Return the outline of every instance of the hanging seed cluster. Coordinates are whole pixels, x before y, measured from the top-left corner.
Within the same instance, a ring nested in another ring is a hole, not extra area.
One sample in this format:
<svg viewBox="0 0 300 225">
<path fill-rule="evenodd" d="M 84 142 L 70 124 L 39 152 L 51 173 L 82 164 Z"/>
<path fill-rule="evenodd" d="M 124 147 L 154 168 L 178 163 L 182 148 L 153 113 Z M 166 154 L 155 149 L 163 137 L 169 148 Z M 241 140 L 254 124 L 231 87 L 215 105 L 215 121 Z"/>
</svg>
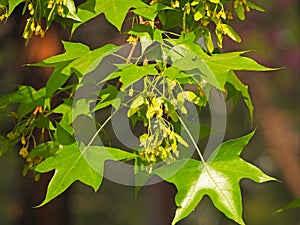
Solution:
<svg viewBox="0 0 300 225">
<path fill-rule="evenodd" d="M 186 100 L 201 107 L 205 106 L 206 102 L 206 99 L 203 93 L 200 89 L 195 93 L 191 91 L 185 91 L 179 88 L 179 92 L 175 93 L 176 86 L 177 86 L 176 82 L 165 77 L 160 83 L 166 86 L 164 87 L 164 93 L 160 93 L 152 90 L 151 85 L 148 89 L 148 91 L 138 95 L 132 102 L 127 114 L 129 118 L 134 118 L 142 121 L 147 131 L 139 137 L 141 150 L 139 152 L 139 156 L 141 160 L 141 165 L 143 165 L 148 172 L 152 171 L 153 166 L 160 162 L 170 163 L 178 158 L 180 153 L 179 148 L 179 144 L 188 148 L 188 144 L 180 134 L 180 132 L 175 130 L 174 123 L 178 122 L 178 115 L 177 111 L 183 114 L 189 113 L 184 104 Z M 160 82 L 151 82 L 158 84 Z"/>
</svg>

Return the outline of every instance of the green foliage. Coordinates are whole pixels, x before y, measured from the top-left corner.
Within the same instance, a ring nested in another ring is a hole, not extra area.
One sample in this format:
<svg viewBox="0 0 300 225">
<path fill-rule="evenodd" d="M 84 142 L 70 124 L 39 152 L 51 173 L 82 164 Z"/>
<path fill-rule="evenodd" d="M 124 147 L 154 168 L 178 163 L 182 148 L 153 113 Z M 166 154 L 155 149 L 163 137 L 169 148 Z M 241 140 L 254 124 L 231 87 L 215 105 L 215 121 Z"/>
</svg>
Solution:
<svg viewBox="0 0 300 225">
<path fill-rule="evenodd" d="M 227 141 L 218 147 L 206 162 L 202 162 L 193 159 L 180 161 L 180 159 L 174 163 L 155 170 L 154 173 L 160 176 L 164 179 L 175 184 L 178 190 L 176 197 L 176 203 L 178 207 L 172 225 L 189 215 L 199 203 L 204 195 L 208 195 L 212 200 L 215 206 L 228 217 L 240 224 L 245 224 L 242 218 L 242 206 L 241 195 L 239 185 L 239 181 L 244 178 L 248 178 L 260 183 L 274 179 L 265 174 L 257 168 L 241 159 L 239 155 L 254 133 L 255 132 L 250 133 L 250 134 L 240 138 Z M 181 168 L 179 172 L 172 176 L 170 176 L 170 171 L 176 170 L 177 167 Z M 189 173 L 189 177 L 185 175 Z"/>
<path fill-rule="evenodd" d="M 64 191 L 74 182 L 78 180 L 92 187 L 96 192 L 99 188 L 102 180 L 104 168 L 104 162 L 107 160 L 120 160 L 134 158 L 136 155 L 117 149 L 104 147 L 102 146 L 96 146 L 84 147 L 84 149 L 80 151 L 78 148 L 77 144 L 70 144 L 72 145 L 60 146 L 55 155 L 48 158 L 35 167 L 35 170 L 42 173 L 50 171 L 55 170 L 55 173 L 48 187 L 47 194 L 44 200 L 40 206 L 44 205 L 56 197 Z M 88 157 L 88 161 L 85 160 L 84 157 Z M 92 164 L 94 167 L 89 166 Z"/>
<path fill-rule="evenodd" d="M 126 57 L 120 55 L 119 51 L 123 47 L 110 44 L 92 50 L 85 44 L 63 41 L 65 52 L 29 66 L 55 67 L 45 87 L 37 90 L 29 86 L 19 86 L 18 90 L 0 98 L 0 109 L 15 121 L 15 128 L 0 140 L 0 156 L 6 152 L 21 144 L 19 152 L 25 163 L 23 174 L 32 169 L 38 178 L 40 173 L 55 171 L 49 184 L 45 199 L 40 205 L 44 205 L 62 193 L 73 183 L 78 180 L 98 191 L 104 175 L 104 165 L 107 160 L 124 162 L 133 161 L 135 175 L 145 181 L 154 174 L 175 185 L 178 191 L 176 198 L 177 209 L 172 224 L 176 223 L 189 215 L 199 203 L 204 195 L 209 195 L 217 209 L 239 224 L 245 224 L 242 217 L 242 203 L 239 181 L 245 177 L 260 183 L 274 179 L 266 175 L 256 167 L 238 157 L 254 133 L 225 142 L 215 149 L 207 161 L 197 145 L 197 140 L 217 131 L 206 128 L 199 133 L 203 126 L 195 123 L 193 117 L 197 117 L 210 103 L 213 92 L 230 100 L 242 97 L 249 111 L 251 121 L 253 116 L 253 107 L 247 86 L 240 81 L 235 72 L 240 70 L 261 71 L 268 71 L 272 70 L 243 55 L 248 52 L 242 51 L 223 53 L 215 46 L 222 47 L 224 34 L 239 43 L 242 39 L 229 24 L 235 14 L 241 20 L 245 20 L 245 13 L 251 9 L 263 11 L 260 7 L 247 0 L 205 0 L 201 1 L 155 0 L 150 2 L 138 0 L 131 1 L 121 0 L 108 1 L 88 0 L 77 7 L 72 0 L 41 0 L 26 0 L 24 6 L 24 12 L 28 10 L 29 16 L 23 35 L 27 43 L 33 35 L 43 36 L 55 20 L 65 27 L 72 26 L 72 33 L 79 26 L 103 13 L 108 21 L 120 31 L 128 14 L 132 25 L 130 29 L 125 31 L 128 35 L 128 44 L 131 49 Z M 105 128 L 112 118 L 124 108 L 133 128 L 140 122 L 145 127 L 137 133 L 139 145 L 126 151 L 110 144 Z M 107 56 L 114 56 L 120 60 L 114 64 L 114 70 L 103 78 L 97 69 Z M 12 13 L 15 7 L 24 1 L 9 1 L 0 5 L 2 20 Z M 101 114 L 103 109 L 113 109 L 110 115 Z M 90 92 L 77 95 L 86 87 L 91 87 Z M 54 107 L 52 101 L 58 97 L 61 102 Z M 205 44 L 201 47 L 197 42 L 200 37 Z M 17 105 L 17 112 L 12 111 L 11 105 Z M 191 158 L 195 148 L 198 157 Z M 138 56 L 132 54 L 139 46 Z M 33 135 L 34 131 L 39 131 L 40 137 Z M 60 98 L 60 93 L 64 93 L 64 99 Z"/>
<path fill-rule="evenodd" d="M 107 20 L 119 30 L 121 30 L 122 25 L 127 14 L 129 10 L 129 9 L 134 8 L 146 7 L 147 5 L 141 1 L 139 0 L 126 1 L 126 0 L 103 1 L 91 0 L 89 0 L 84 3 L 78 7 L 78 15 L 80 19 L 80 24 L 75 24 L 72 30 L 73 31 L 81 24 L 101 14 L 102 12 L 106 16 Z"/>
<path fill-rule="evenodd" d="M 292 201 L 284 207 L 280 209 L 279 209 L 275 212 L 278 213 L 286 211 L 292 209 L 299 208 L 300 206 L 300 199 L 298 199 L 300 198 L 296 199 Z"/>
</svg>

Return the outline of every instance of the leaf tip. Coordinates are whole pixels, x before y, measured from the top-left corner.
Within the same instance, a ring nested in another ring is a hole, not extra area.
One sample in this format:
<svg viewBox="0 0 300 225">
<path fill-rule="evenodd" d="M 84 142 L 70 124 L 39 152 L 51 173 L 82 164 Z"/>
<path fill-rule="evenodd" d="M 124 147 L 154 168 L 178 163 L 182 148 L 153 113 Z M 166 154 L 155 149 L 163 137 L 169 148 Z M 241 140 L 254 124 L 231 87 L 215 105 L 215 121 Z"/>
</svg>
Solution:
<svg viewBox="0 0 300 225">
<path fill-rule="evenodd" d="M 47 205 L 45 204 L 49 203 L 49 200 L 48 202 L 45 198 L 44 201 L 38 205 L 37 206 L 33 206 L 34 209 L 41 208 L 41 207 Z"/>
</svg>

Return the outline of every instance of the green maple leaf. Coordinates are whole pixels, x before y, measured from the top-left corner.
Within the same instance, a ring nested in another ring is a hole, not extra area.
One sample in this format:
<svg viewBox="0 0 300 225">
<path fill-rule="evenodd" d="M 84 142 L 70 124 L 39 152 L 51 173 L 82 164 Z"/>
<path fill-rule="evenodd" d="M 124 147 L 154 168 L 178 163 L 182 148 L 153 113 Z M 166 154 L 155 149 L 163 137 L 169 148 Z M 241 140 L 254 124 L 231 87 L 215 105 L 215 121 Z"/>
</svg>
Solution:
<svg viewBox="0 0 300 225">
<path fill-rule="evenodd" d="M 83 76 L 92 71 L 98 66 L 104 57 L 118 50 L 120 47 L 112 44 L 108 44 L 96 49 L 92 50 L 87 46 L 81 43 L 75 43 L 63 41 L 65 52 L 62 54 L 51 57 L 30 66 L 38 66 L 55 67 L 55 68 L 48 81 L 46 85 L 46 89 L 47 97 L 51 97 L 54 92 L 66 82 L 73 72 L 77 75 L 80 80 Z"/>
<path fill-rule="evenodd" d="M 155 3 L 155 4 L 147 6 L 148 7 L 139 8 L 135 10 L 134 11 L 135 14 L 140 15 L 152 21 L 154 21 L 157 16 L 159 12 L 167 9 L 170 10 L 174 10 L 174 9 L 170 7 L 160 3 Z"/>
<path fill-rule="evenodd" d="M 269 68 L 259 64 L 254 60 L 250 58 L 242 56 L 246 51 L 242 51 L 240 52 L 232 52 L 220 54 L 216 54 L 212 56 L 202 55 L 202 60 L 210 69 L 219 83 L 219 86 L 224 92 L 226 83 L 232 84 L 235 89 L 240 92 L 244 100 L 244 101 L 248 108 L 251 120 L 252 120 L 253 116 L 253 106 L 251 98 L 248 90 L 248 86 L 242 83 L 236 75 L 234 71 L 273 71 L 273 68 Z"/>
<path fill-rule="evenodd" d="M 300 198 L 296 199 L 287 204 L 286 206 L 282 208 L 277 210 L 276 213 L 284 212 L 284 211 L 297 208 L 300 208 Z"/>
<path fill-rule="evenodd" d="M 19 4 L 23 2 L 23 0 L 8 0 L 9 7 L 7 8 L 9 9 L 8 12 L 8 16 L 10 16 L 13 11 Z"/>
<path fill-rule="evenodd" d="M 78 180 L 92 187 L 96 192 L 99 188 L 103 178 L 104 162 L 107 160 L 120 160 L 134 158 L 136 155 L 114 148 L 110 148 L 102 146 L 94 146 L 86 147 L 83 152 L 79 150 L 77 144 L 71 144 L 73 145 L 61 146 L 54 156 L 50 157 L 35 167 L 35 170 L 42 173 L 56 170 L 48 186 L 47 193 L 45 199 L 39 206 L 42 206 L 49 202 L 63 192 L 73 183 Z"/>
<path fill-rule="evenodd" d="M 211 199 L 217 209 L 224 213 L 227 217 L 242 225 L 245 224 L 242 218 L 242 199 L 239 185 L 240 179 L 247 178 L 259 183 L 269 181 L 275 179 L 265 174 L 255 166 L 243 160 L 239 155 L 254 133 L 253 132 L 245 136 L 225 142 L 219 146 L 205 163 L 192 159 L 179 160 L 172 164 L 163 167 L 153 172 L 164 179 L 175 184 L 178 190 L 176 197 L 176 203 L 178 207 L 172 223 L 173 225 L 190 214 L 200 202 L 204 195 L 208 195 Z M 174 175 L 170 174 L 178 169 L 178 172 Z"/>
<path fill-rule="evenodd" d="M 252 103 L 251 98 L 248 91 L 248 86 L 244 84 L 239 80 L 234 71 L 272 71 L 276 69 L 272 68 L 269 68 L 259 64 L 254 60 L 250 58 L 243 56 L 247 51 L 230 52 L 229 53 L 215 54 L 211 56 L 207 55 L 203 50 L 200 45 L 193 42 L 193 34 L 188 34 L 190 37 L 181 40 L 181 39 L 176 40 L 174 50 L 181 53 L 180 59 L 177 52 L 177 58 L 174 62 L 173 65 L 185 71 L 195 68 L 199 69 L 202 78 L 221 91 L 225 91 L 226 82 L 232 84 L 236 91 L 240 92 L 248 108 L 251 120 L 253 116 L 253 107 Z"/>
<path fill-rule="evenodd" d="M 123 23 L 128 12 L 131 8 L 147 7 L 147 4 L 144 3 L 140 0 L 130 0 L 132 1 L 124 0 L 113 0 L 109 1 L 95 0 L 88 0 L 88 1 L 82 4 L 78 7 L 78 11 L 77 16 L 81 19 L 82 23 L 80 23 L 74 24 L 73 29 L 72 27 L 72 32 L 74 32 L 77 27 L 91 19 L 101 14 L 103 12 L 106 17 L 106 19 L 120 31 Z"/>
<path fill-rule="evenodd" d="M 144 77 L 148 75 L 158 75 L 158 71 L 155 69 L 155 65 L 153 64 L 143 66 L 139 66 L 134 64 L 115 64 L 118 68 L 118 70 L 112 73 L 103 80 L 101 82 L 107 81 L 115 78 L 120 77 L 120 81 L 122 82 L 122 89 L 126 89 L 127 88 L 132 84 Z"/>
</svg>

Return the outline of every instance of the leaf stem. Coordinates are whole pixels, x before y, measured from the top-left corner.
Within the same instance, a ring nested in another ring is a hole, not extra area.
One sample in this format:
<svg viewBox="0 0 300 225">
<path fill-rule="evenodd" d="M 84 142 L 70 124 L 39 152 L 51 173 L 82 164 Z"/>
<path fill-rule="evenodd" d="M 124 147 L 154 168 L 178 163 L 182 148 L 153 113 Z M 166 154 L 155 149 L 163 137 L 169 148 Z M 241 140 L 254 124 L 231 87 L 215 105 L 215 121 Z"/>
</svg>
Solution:
<svg viewBox="0 0 300 225">
<path fill-rule="evenodd" d="M 125 105 L 134 100 L 136 98 L 131 98 L 131 99 L 121 105 L 120 108 L 117 109 L 109 116 L 99 128 L 93 136 L 87 145 L 87 147 L 86 145 L 82 152 L 84 153 L 86 150 L 93 142 L 100 132 L 111 119 L 120 109 L 121 108 L 125 106 L 123 105 Z"/>
<path fill-rule="evenodd" d="M 126 59 L 126 63 L 127 65 L 130 61 L 134 52 L 136 47 L 136 42 L 134 45 L 133 43 L 130 51 L 129 54 Z"/>
<path fill-rule="evenodd" d="M 192 142 L 199 156 L 201 161 L 205 164 L 206 162 L 198 146 L 197 145 L 197 144 L 194 139 L 185 123 L 184 123 L 182 119 L 178 114 L 178 118 L 181 123 L 186 131 Z"/>
</svg>

